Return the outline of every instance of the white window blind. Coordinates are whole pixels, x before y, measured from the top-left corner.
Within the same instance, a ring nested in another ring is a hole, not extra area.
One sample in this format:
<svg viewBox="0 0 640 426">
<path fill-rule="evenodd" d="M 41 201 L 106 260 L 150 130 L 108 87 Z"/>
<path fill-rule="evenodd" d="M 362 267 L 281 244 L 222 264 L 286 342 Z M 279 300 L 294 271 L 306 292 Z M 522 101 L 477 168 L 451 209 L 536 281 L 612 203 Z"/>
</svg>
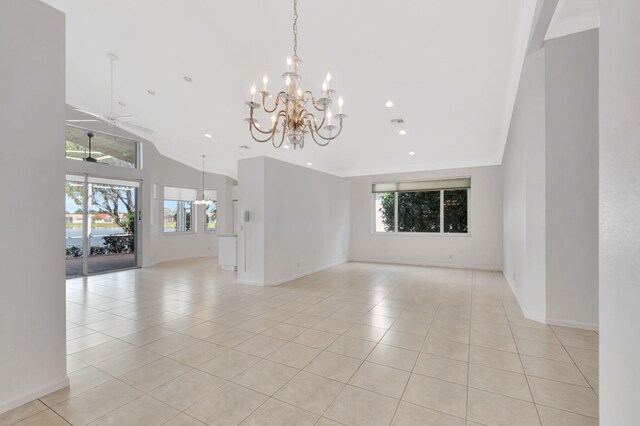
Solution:
<svg viewBox="0 0 640 426">
<path fill-rule="evenodd" d="M 190 201 L 194 201 L 196 198 L 196 190 L 189 188 L 181 188 L 177 187 L 165 186 L 164 189 L 164 200 Z"/>
<path fill-rule="evenodd" d="M 139 182 L 133 181 L 123 181 L 111 179 L 106 179 L 94 177 L 88 177 L 88 183 L 110 185 L 121 186 L 134 187 L 139 188 Z"/>
<path fill-rule="evenodd" d="M 468 189 L 471 185 L 471 180 L 470 176 L 465 178 L 460 178 L 444 179 L 421 181 L 402 182 L 380 183 L 376 183 L 372 184 L 372 193 L 403 192 L 428 191 L 436 190 L 457 189 Z"/>
</svg>

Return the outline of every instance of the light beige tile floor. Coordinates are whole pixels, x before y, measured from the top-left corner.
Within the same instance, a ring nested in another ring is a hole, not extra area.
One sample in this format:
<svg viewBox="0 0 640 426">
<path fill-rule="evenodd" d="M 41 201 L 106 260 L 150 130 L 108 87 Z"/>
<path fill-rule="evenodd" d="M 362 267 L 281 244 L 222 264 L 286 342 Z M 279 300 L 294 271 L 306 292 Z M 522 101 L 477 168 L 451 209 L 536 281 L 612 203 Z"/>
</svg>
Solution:
<svg viewBox="0 0 640 426">
<path fill-rule="evenodd" d="M 1 415 L 0 425 L 209 425 L 226 424 L 263 425 L 541 425 L 598 424 L 598 336 L 595 332 L 541 324 L 525 319 L 501 273 L 450 269 L 350 263 L 275 287 L 236 285 L 234 273 L 220 272 L 212 260 L 191 260 L 67 281 L 67 322 L 69 387 Z"/>
</svg>

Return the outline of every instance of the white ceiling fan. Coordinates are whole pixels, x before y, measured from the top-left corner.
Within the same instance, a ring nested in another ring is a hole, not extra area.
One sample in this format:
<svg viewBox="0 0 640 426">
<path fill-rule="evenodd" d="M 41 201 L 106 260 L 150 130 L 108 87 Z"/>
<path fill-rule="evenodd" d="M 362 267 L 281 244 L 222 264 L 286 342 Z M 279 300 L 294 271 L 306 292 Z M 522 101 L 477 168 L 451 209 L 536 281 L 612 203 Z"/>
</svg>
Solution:
<svg viewBox="0 0 640 426">
<path fill-rule="evenodd" d="M 124 125 L 123 126 L 149 133 L 153 133 L 153 130 L 134 123 L 132 123 L 139 120 L 131 115 L 119 115 L 114 112 L 113 106 L 114 102 L 113 87 L 113 70 L 114 62 L 118 60 L 118 56 L 110 52 L 107 56 L 110 60 L 110 111 L 101 113 L 75 108 L 75 110 L 109 122 L 116 126 Z M 99 120 L 85 119 L 81 119 L 79 120 L 65 120 L 68 122 L 86 122 L 97 121 Z"/>
</svg>

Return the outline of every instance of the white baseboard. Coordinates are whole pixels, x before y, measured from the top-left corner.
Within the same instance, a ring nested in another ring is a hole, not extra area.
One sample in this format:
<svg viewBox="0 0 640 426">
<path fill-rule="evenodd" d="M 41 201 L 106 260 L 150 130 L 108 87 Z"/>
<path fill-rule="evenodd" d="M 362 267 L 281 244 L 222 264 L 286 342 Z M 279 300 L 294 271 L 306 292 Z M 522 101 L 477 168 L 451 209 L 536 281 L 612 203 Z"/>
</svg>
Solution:
<svg viewBox="0 0 640 426">
<path fill-rule="evenodd" d="M 569 327 L 589 330 L 598 331 L 600 326 L 597 324 L 580 322 L 567 320 L 563 320 L 548 318 L 538 318 L 534 316 L 529 315 L 524 311 L 523 306 L 519 297 L 515 290 L 512 282 L 507 275 L 503 273 L 503 274 L 522 310 L 524 315 L 528 319 L 533 320 L 539 322 L 543 324 Z"/>
<path fill-rule="evenodd" d="M 12 398 L 11 400 L 0 402 L 0 414 L 9 411 L 13 409 L 63 388 L 69 385 L 69 379 L 65 376 L 64 378 L 53 383 L 41 387 L 37 389 Z"/>
<path fill-rule="evenodd" d="M 503 275 L 508 284 L 510 288 L 512 293 L 516 299 L 522 311 L 525 318 L 544 324 L 547 324 L 547 320 L 545 318 L 541 318 L 534 315 L 527 314 L 524 308 L 519 296 L 515 290 L 513 283 L 509 277 L 503 271 Z"/>
<path fill-rule="evenodd" d="M 547 319 L 547 323 L 550 325 L 562 326 L 567 327 L 576 328 L 595 331 L 599 331 L 599 325 L 597 324 L 580 322 L 563 320 L 553 319 Z"/>
<path fill-rule="evenodd" d="M 168 263 L 177 262 L 186 260 L 205 259 L 215 259 L 219 256 L 215 255 L 216 256 L 191 256 L 183 257 L 168 259 L 162 259 L 147 263 L 142 263 L 141 268 L 148 268 L 161 265 L 161 264 Z"/>
<path fill-rule="evenodd" d="M 238 284 L 254 285 L 261 286 L 275 286 L 283 284 L 315 273 L 341 265 L 348 262 L 348 260 L 342 260 L 332 264 L 313 269 L 309 271 L 303 272 L 299 274 L 293 275 L 279 280 L 266 282 L 262 282 L 240 279 L 236 279 Z"/>
<path fill-rule="evenodd" d="M 426 262 L 399 262 L 386 259 L 353 258 L 348 262 L 383 264 L 407 266 L 432 267 L 455 269 L 470 269 L 487 271 L 492 272 L 502 272 L 500 268 L 496 267 L 450 264 L 441 264 Z"/>
<path fill-rule="evenodd" d="M 241 279 L 237 279 L 236 282 L 238 284 L 249 285 L 260 286 L 264 286 L 267 285 L 263 283 L 258 281 L 254 281 Z"/>
</svg>

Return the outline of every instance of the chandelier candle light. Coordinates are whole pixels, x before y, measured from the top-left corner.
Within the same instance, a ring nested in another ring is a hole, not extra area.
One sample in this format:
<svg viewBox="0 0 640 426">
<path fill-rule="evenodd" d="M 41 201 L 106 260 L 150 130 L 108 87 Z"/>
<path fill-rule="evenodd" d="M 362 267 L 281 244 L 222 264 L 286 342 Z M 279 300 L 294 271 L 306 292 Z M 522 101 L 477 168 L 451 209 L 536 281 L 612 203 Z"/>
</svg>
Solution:
<svg viewBox="0 0 640 426">
<path fill-rule="evenodd" d="M 326 146 L 332 140 L 339 136 L 343 127 L 343 121 L 347 116 L 342 113 L 343 97 L 337 97 L 338 113 L 333 115 L 331 110 L 336 92 L 331 87 L 331 74 L 328 73 L 322 87 L 321 97 L 317 99 L 310 90 L 302 91 L 301 86 L 302 78 L 300 72 L 302 60 L 297 54 L 297 22 L 298 18 L 297 7 L 297 0 L 293 2 L 293 56 L 287 58 L 288 71 L 282 74 L 286 87 L 276 95 L 273 107 L 269 108 L 266 104 L 271 95 L 268 91 L 268 78 L 266 74 L 262 78 L 262 89 L 259 93 L 260 103 L 256 102 L 256 87 L 255 83 L 250 87 L 251 100 L 246 103 L 250 111 L 250 115 L 246 120 L 249 124 L 250 133 L 253 139 L 260 143 L 271 142 L 276 149 L 282 147 L 285 140 L 296 149 L 304 147 L 305 134 L 310 133 L 315 143 L 321 146 Z M 264 130 L 260 129 L 260 125 L 254 115 L 255 111 L 262 107 L 267 114 L 271 114 L 271 127 Z M 309 101 L 315 111 L 306 109 Z M 277 133 L 282 133 L 278 142 L 275 137 Z M 337 125 L 332 123 L 336 119 Z"/>
</svg>

